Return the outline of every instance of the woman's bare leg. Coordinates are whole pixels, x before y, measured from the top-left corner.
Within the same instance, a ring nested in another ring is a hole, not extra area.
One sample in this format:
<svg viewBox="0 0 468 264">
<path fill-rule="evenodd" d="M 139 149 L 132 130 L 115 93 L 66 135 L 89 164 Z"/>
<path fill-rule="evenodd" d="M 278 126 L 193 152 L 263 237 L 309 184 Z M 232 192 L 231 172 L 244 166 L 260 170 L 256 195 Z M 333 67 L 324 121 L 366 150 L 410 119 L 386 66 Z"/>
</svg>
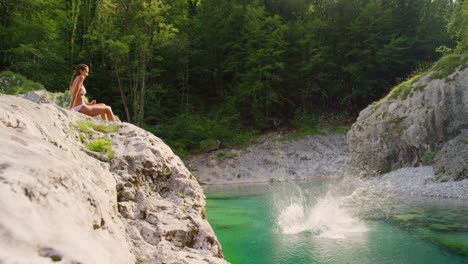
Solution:
<svg viewBox="0 0 468 264">
<path fill-rule="evenodd" d="M 101 113 L 100 115 L 103 121 L 104 120 L 109 120 L 109 118 L 108 118 L 106 113 Z M 97 103 L 93 105 L 96 106 L 105 106 L 103 107 L 107 106 L 103 103 Z"/>
<path fill-rule="evenodd" d="M 101 105 L 83 105 L 79 112 L 91 116 L 101 115 L 102 120 L 108 120 L 115 121 L 115 119 L 111 109 L 109 106 Z"/>
<path fill-rule="evenodd" d="M 108 112 L 106 112 L 107 120 L 114 121 L 115 121 L 115 119 L 114 115 L 110 106 L 107 106 Z"/>
</svg>

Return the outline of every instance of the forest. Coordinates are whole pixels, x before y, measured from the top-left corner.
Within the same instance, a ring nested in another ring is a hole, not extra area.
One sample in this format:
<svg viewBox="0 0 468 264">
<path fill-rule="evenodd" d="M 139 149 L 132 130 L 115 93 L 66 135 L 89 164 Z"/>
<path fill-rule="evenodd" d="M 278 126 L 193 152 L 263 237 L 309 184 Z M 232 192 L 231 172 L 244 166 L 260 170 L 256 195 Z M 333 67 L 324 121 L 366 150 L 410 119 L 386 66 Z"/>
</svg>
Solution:
<svg viewBox="0 0 468 264">
<path fill-rule="evenodd" d="M 86 82 L 89 97 L 112 106 L 120 119 L 148 129 L 163 139 L 181 156 L 200 150 L 200 144 L 210 140 L 221 140 L 222 145 L 239 144 L 249 135 L 277 127 L 309 122 L 313 127 L 314 117 L 322 113 L 333 113 L 354 116 L 364 107 L 383 96 L 413 73 L 427 69 L 444 54 L 456 53 L 460 54 L 468 51 L 468 2 L 459 0 L 179 0 L 0 0 L 0 71 L 11 71 L 43 85 L 50 92 L 65 92 L 74 68 L 80 62 L 90 66 L 90 75 Z"/>
</svg>

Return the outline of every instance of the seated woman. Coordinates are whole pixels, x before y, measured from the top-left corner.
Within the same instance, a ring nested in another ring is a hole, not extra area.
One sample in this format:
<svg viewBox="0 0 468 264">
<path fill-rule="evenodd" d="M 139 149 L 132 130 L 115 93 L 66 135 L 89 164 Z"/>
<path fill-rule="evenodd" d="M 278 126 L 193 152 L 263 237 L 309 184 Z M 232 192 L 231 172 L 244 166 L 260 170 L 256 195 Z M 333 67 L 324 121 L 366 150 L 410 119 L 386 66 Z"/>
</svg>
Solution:
<svg viewBox="0 0 468 264">
<path fill-rule="evenodd" d="M 115 119 L 111 107 L 104 104 L 96 104 L 95 100 L 87 104 L 85 96 L 86 92 L 83 83 L 89 72 L 89 67 L 84 64 L 79 64 L 76 68 L 70 82 L 70 91 L 71 95 L 70 110 L 72 109 L 75 111 L 91 116 L 101 115 L 102 120 L 108 120 L 115 121 Z"/>
</svg>

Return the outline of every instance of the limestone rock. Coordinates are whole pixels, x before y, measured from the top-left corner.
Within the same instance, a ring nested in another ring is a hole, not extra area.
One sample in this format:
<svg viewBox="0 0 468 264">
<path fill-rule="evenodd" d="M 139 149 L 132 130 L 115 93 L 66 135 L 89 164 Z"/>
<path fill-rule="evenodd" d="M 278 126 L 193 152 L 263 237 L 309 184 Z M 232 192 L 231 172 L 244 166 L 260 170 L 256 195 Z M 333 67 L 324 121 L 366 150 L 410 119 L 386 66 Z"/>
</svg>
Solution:
<svg viewBox="0 0 468 264">
<path fill-rule="evenodd" d="M 435 152 L 441 148 L 444 143 L 460 134 L 461 130 L 468 127 L 468 67 L 464 69 L 457 70 L 444 80 L 438 79 L 431 80 L 432 72 L 424 76 L 403 91 L 401 96 L 382 101 L 372 105 L 361 111 L 357 121 L 347 135 L 347 140 L 352 157 L 353 165 L 370 172 L 386 172 L 394 169 L 420 165 L 422 158 L 426 152 Z"/>
<path fill-rule="evenodd" d="M 468 179 L 468 128 L 459 135 L 453 139 L 444 144 L 441 150 L 439 150 L 434 158 L 435 163 L 433 165 L 434 170 L 436 177 L 439 181 L 459 180 Z"/>
<path fill-rule="evenodd" d="M 20 94 L 17 96 L 34 102 L 40 104 L 50 104 L 54 103 L 54 94 L 52 94 L 48 92 L 45 90 L 36 90 L 38 91 L 34 91 L 24 94 Z"/>
<path fill-rule="evenodd" d="M 77 120 L 97 121 L 77 112 L 69 111 L 55 105 L 43 102 L 39 104 L 14 96 L 0 95 L 0 263 L 48 263 L 57 259 L 64 263 L 224 263 L 221 247 L 211 227 L 204 217 L 205 197 L 200 186 L 181 161 L 161 140 L 150 133 L 131 124 L 114 122 L 118 127 L 118 133 L 98 134 L 111 140 L 115 156 L 108 162 L 102 162 L 91 155 L 80 141 L 80 133 L 76 125 Z"/>
</svg>

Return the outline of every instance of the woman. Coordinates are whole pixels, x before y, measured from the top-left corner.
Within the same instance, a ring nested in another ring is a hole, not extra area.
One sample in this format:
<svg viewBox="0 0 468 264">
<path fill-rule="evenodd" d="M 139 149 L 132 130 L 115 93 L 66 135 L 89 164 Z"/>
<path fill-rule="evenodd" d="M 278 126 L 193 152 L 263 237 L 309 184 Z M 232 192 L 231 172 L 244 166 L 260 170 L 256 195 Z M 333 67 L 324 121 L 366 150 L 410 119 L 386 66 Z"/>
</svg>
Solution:
<svg viewBox="0 0 468 264">
<path fill-rule="evenodd" d="M 89 103 L 87 103 L 85 98 L 86 90 L 83 83 L 89 72 L 89 67 L 85 64 L 79 64 L 76 68 L 70 82 L 70 91 L 71 95 L 70 110 L 72 109 L 75 111 L 91 116 L 101 115 L 102 120 L 108 120 L 115 121 L 115 119 L 111 107 L 104 104 L 96 104 L 95 100 Z"/>
</svg>

